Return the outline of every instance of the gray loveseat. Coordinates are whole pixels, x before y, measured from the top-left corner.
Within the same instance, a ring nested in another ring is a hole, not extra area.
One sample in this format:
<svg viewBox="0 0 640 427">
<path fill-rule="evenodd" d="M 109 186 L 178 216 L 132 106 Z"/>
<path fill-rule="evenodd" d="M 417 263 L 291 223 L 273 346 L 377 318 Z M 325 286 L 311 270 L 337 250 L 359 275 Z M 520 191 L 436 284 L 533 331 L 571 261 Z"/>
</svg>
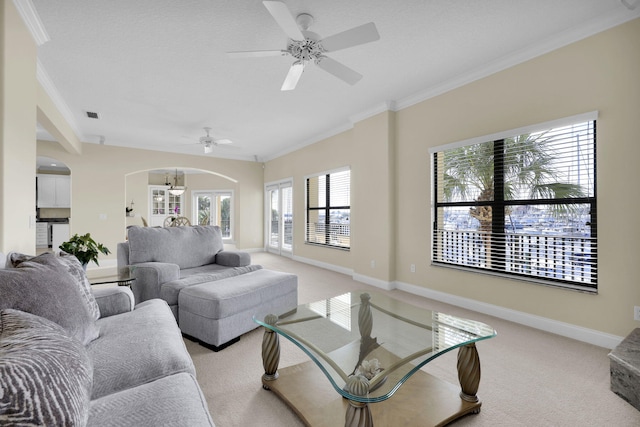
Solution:
<svg viewBox="0 0 640 427">
<path fill-rule="evenodd" d="M 92 289 L 80 264 L 74 256 L 47 253 L 36 257 L 12 254 L 6 258 L 7 266 L 3 269 L 5 257 L 0 255 L 0 425 L 147 426 L 214 426 L 206 402 L 195 377 L 195 369 L 174 318 L 165 301 L 154 299 L 135 305 L 132 292 L 127 287 L 109 287 Z"/>
<path fill-rule="evenodd" d="M 216 351 L 236 342 L 241 335 L 257 327 L 252 317 L 256 312 L 270 311 L 279 314 L 295 309 L 297 305 L 297 275 L 263 269 L 261 265 L 252 265 L 250 254 L 242 251 L 224 251 L 220 228 L 216 226 L 159 227 L 131 227 L 128 232 L 128 241 L 118 244 L 117 251 L 118 268 L 130 267 L 134 279 L 131 286 L 137 301 L 142 301 L 152 298 L 161 298 L 167 302 L 173 313 L 183 334 Z"/>
</svg>

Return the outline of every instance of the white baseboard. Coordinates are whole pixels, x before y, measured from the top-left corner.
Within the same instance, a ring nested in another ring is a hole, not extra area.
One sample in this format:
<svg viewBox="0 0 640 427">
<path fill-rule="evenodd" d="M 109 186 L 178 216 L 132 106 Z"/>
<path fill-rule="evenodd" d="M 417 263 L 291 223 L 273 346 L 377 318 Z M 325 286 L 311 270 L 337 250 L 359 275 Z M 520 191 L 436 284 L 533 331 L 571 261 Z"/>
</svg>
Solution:
<svg viewBox="0 0 640 427">
<path fill-rule="evenodd" d="M 622 337 L 567 323 L 482 302 L 402 282 L 395 282 L 395 288 L 416 295 L 446 303 L 531 327 L 584 342 L 598 346 L 611 349 L 618 345 L 624 339 Z"/>
<path fill-rule="evenodd" d="M 353 273 L 352 278 L 357 281 L 385 290 L 391 290 L 395 289 L 395 283 L 382 280 L 355 273 Z"/>
<path fill-rule="evenodd" d="M 234 247 L 232 248 L 228 248 L 230 249 L 225 248 L 225 250 L 233 250 L 246 252 L 250 253 L 254 253 L 265 252 L 264 248 L 254 248 L 238 249 Z"/>
<path fill-rule="evenodd" d="M 343 274 L 351 276 L 353 275 L 353 271 L 354 270 L 334 265 L 327 263 L 321 262 L 316 260 L 298 256 L 293 255 L 292 259 L 296 261 L 312 265 L 318 267 L 337 272 Z"/>
</svg>

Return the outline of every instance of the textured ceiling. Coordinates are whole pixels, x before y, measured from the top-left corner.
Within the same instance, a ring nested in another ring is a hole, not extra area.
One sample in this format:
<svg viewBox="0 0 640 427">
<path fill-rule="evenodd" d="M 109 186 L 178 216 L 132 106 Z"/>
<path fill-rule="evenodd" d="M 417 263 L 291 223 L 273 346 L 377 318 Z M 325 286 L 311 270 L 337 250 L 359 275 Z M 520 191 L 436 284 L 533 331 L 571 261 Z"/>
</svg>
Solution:
<svg viewBox="0 0 640 427">
<path fill-rule="evenodd" d="M 284 0 L 294 16 L 305 11 L 316 18 L 311 30 L 324 37 L 373 21 L 381 37 L 378 41 L 332 53 L 328 55 L 365 76 L 353 87 L 314 66 L 307 67 L 295 91 L 279 91 L 292 60 L 291 56 L 242 59 L 228 57 L 227 51 L 284 49 L 288 40 L 260 0 L 31 0 L 50 39 L 38 48 L 39 70 L 55 91 L 81 141 L 139 148 L 204 155 L 199 139 L 208 125 L 214 138 L 233 140 L 231 147 L 217 147 L 206 156 L 267 160 L 350 127 L 353 122 L 388 108 L 401 108 L 639 16 L 640 0 L 593 0 L 321 0 Z M 86 111 L 99 112 L 99 120 L 86 118 Z"/>
</svg>

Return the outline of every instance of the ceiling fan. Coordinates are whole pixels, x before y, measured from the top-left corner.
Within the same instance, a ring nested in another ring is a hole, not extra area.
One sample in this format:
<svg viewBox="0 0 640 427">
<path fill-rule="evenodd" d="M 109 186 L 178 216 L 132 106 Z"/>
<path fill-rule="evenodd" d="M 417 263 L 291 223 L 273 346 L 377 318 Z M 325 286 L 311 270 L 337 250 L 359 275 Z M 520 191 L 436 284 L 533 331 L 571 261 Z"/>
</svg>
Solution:
<svg viewBox="0 0 640 427">
<path fill-rule="evenodd" d="M 264 5 L 275 20 L 289 38 L 286 49 L 281 50 L 242 51 L 228 52 L 231 57 L 251 57 L 284 56 L 289 55 L 295 58 L 280 90 L 286 91 L 295 89 L 305 67 L 312 62 L 322 69 L 351 85 L 357 83 L 363 76 L 354 70 L 327 56 L 324 54 L 379 40 L 380 36 L 373 21 L 322 39 L 318 34 L 307 30 L 314 21 L 313 15 L 301 13 L 295 19 L 285 4 L 279 1 L 263 1 Z"/>
<path fill-rule="evenodd" d="M 205 133 L 206 131 L 206 136 L 200 137 L 199 143 L 204 145 L 204 153 L 207 154 L 213 152 L 213 147 L 217 146 L 222 145 L 232 144 L 232 141 L 227 139 L 219 139 L 217 140 L 210 136 L 211 127 L 204 127 Z"/>
</svg>

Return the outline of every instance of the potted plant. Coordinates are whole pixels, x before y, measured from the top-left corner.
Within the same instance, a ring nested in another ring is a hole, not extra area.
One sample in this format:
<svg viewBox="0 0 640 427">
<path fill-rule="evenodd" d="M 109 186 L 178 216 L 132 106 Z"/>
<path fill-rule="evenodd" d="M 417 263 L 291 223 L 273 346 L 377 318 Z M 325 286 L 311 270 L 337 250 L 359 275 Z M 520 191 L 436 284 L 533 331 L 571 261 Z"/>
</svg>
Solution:
<svg viewBox="0 0 640 427">
<path fill-rule="evenodd" d="M 81 236 L 75 234 L 69 240 L 61 244 L 58 248 L 67 253 L 74 255 L 80 262 L 86 271 L 87 264 L 92 261 L 99 265 L 98 258 L 99 253 L 107 255 L 110 253 L 109 249 L 103 245 L 96 242 L 88 233 Z"/>
</svg>

